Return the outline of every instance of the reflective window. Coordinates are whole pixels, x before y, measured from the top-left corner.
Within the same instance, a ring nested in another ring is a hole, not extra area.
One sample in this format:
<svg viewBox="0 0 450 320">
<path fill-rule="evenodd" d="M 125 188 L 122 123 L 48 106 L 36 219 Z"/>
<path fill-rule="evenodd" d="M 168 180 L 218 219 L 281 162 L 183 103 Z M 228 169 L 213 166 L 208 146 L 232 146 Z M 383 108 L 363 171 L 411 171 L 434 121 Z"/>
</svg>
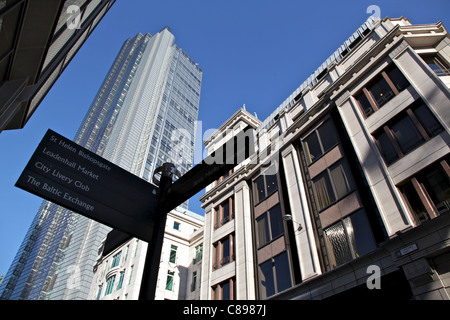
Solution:
<svg viewBox="0 0 450 320">
<path fill-rule="evenodd" d="M 376 77 L 365 87 L 355 97 L 364 116 L 366 118 L 376 111 L 410 85 L 406 78 L 398 68 L 393 64 L 392 64 Z"/>
<path fill-rule="evenodd" d="M 365 93 L 363 91 L 356 99 L 358 102 L 363 113 L 366 118 L 371 115 L 374 111 L 374 109 L 368 99 Z"/>
<path fill-rule="evenodd" d="M 444 130 L 429 108 L 420 100 L 411 107 L 408 108 L 386 124 L 380 131 L 373 135 L 387 164 L 390 164 L 418 147 Z"/>
<path fill-rule="evenodd" d="M 395 95 L 393 91 L 387 82 L 383 77 L 380 77 L 379 80 L 369 87 L 368 88 L 369 91 L 373 97 L 378 107 L 381 107 L 393 97 L 395 96 Z"/>
<path fill-rule="evenodd" d="M 282 235 L 284 232 L 283 222 L 281 208 L 280 204 L 277 204 L 268 211 L 264 213 L 256 219 L 257 237 L 257 242 L 259 248 L 263 246 Z"/>
<path fill-rule="evenodd" d="M 423 102 L 419 106 L 414 109 L 414 113 L 415 115 L 422 125 L 427 132 L 430 137 L 434 136 L 438 134 L 443 131 L 443 128 L 431 111 Z"/>
<path fill-rule="evenodd" d="M 278 185 L 277 174 L 266 174 L 262 173 L 258 178 L 256 178 L 253 183 L 254 189 L 255 204 L 259 203 L 278 190 Z M 266 172 L 271 172 L 275 169 L 273 167 L 267 170 Z"/>
<path fill-rule="evenodd" d="M 336 198 L 335 198 L 328 172 L 325 171 L 313 179 L 313 184 L 316 198 L 316 202 L 319 210 L 324 209 L 334 202 L 335 202 Z"/>
<path fill-rule="evenodd" d="M 384 130 L 374 136 L 376 137 L 375 138 L 378 142 L 380 150 L 387 164 L 389 164 L 393 162 L 398 159 L 399 159 L 399 157 L 388 137 L 386 132 Z"/>
<path fill-rule="evenodd" d="M 319 211 L 325 209 L 330 205 L 344 197 L 354 190 L 355 186 L 350 169 L 346 160 L 341 160 L 336 163 L 317 176 L 313 180 L 314 192 L 316 197 L 316 201 Z"/>
<path fill-rule="evenodd" d="M 303 144 L 308 164 L 311 164 L 324 154 L 333 148 L 339 142 L 338 135 L 335 128 L 333 122 L 330 120 L 326 120 L 322 125 L 303 140 Z"/>
<path fill-rule="evenodd" d="M 331 226 L 325 229 L 326 238 L 330 261 L 333 267 L 338 266 L 373 251 L 376 247 L 367 218 L 363 210 L 360 210 Z"/>
<path fill-rule="evenodd" d="M 286 251 L 274 257 L 259 265 L 259 280 L 260 298 L 263 299 L 267 298 L 277 293 L 284 291 L 292 286 L 291 272 L 290 272 L 288 256 Z"/>
<path fill-rule="evenodd" d="M 412 150 L 422 143 L 424 140 L 417 129 L 412 122 L 409 116 L 404 116 L 406 117 L 401 118 L 390 126 L 391 130 L 399 145 L 403 152 L 406 153 Z"/>
</svg>

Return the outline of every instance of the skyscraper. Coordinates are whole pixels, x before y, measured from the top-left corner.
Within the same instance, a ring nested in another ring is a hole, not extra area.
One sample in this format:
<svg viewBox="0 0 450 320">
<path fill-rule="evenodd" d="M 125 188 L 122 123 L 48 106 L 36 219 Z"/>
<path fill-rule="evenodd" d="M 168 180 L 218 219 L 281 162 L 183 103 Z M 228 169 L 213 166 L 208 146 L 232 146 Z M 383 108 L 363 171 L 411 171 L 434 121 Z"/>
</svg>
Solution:
<svg viewBox="0 0 450 320">
<path fill-rule="evenodd" d="M 154 169 L 166 162 L 172 162 L 182 174 L 191 168 L 193 163 L 195 124 L 198 116 L 202 71 L 194 61 L 180 48 L 175 44 L 173 33 L 166 27 L 154 36 L 139 34 L 125 42 L 105 78 L 75 137 L 74 141 L 144 179 L 150 182 Z M 0 288 L 0 298 L 5 299 L 86 299 L 92 279 L 92 270 L 99 246 L 110 230 L 110 228 L 44 200 Z"/>
</svg>

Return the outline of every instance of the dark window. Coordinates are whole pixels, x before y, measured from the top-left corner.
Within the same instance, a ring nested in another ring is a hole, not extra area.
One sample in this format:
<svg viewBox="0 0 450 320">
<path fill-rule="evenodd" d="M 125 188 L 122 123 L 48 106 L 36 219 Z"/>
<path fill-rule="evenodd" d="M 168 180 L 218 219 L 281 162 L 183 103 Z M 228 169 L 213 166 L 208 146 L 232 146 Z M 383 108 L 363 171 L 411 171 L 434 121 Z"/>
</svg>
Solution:
<svg viewBox="0 0 450 320">
<path fill-rule="evenodd" d="M 320 210 L 324 209 L 334 202 L 335 202 L 336 198 L 335 198 L 328 172 L 325 171 L 313 179 L 313 182 L 316 199 L 319 211 Z"/>
<path fill-rule="evenodd" d="M 335 267 L 350 261 L 366 254 L 377 247 L 373 238 L 371 230 L 365 214 L 363 210 L 360 210 L 335 224 L 325 229 L 326 238 L 328 247 L 330 261 L 333 267 Z"/>
<path fill-rule="evenodd" d="M 284 252 L 278 255 L 259 265 L 259 271 L 260 293 L 261 297 L 260 298 L 264 299 L 289 288 L 292 286 L 291 274 L 289 266 L 289 262 L 287 252 Z"/>
<path fill-rule="evenodd" d="M 421 180 L 426 191 L 436 207 L 438 211 L 445 210 L 449 210 L 450 198 L 450 181 L 448 176 L 446 172 L 440 167 L 435 167 L 422 175 Z"/>
<path fill-rule="evenodd" d="M 275 288 L 273 270 L 273 264 L 272 260 L 268 260 L 260 265 L 259 267 L 260 273 L 260 290 L 262 298 L 266 298 L 275 294 Z"/>
<path fill-rule="evenodd" d="M 442 126 L 423 102 L 421 100 L 413 106 L 407 109 L 390 121 L 378 132 L 373 135 L 387 164 L 390 164 L 421 145 L 444 130 Z"/>
<path fill-rule="evenodd" d="M 416 190 L 411 182 L 409 182 L 400 188 L 400 189 L 408 201 L 414 217 L 417 222 L 423 222 L 430 219 L 426 209 L 421 200 Z"/>
<path fill-rule="evenodd" d="M 401 91 L 405 89 L 409 86 L 409 82 L 408 81 L 397 67 L 393 66 L 391 66 L 386 72 L 389 78 L 397 89 L 399 91 Z"/>
<path fill-rule="evenodd" d="M 336 201 L 339 200 L 352 192 L 355 186 L 349 167 L 346 160 L 341 160 L 333 165 L 313 179 L 314 190 L 316 197 L 316 201 L 319 211 L 324 209 Z"/>
<path fill-rule="evenodd" d="M 378 142 L 380 150 L 387 164 L 389 164 L 393 162 L 398 159 L 400 158 L 389 140 L 387 133 L 383 130 L 376 134 L 375 137 Z"/>
<path fill-rule="evenodd" d="M 212 299 L 215 300 L 234 300 L 235 298 L 235 278 L 231 278 L 216 285 L 212 286 Z"/>
<path fill-rule="evenodd" d="M 443 128 L 432 113 L 430 109 L 423 103 L 421 103 L 418 107 L 414 109 L 414 113 L 430 137 L 434 136 L 438 134 L 443 131 Z"/>
<path fill-rule="evenodd" d="M 422 144 L 424 140 L 420 133 L 413 123 L 411 119 L 408 115 L 406 115 L 399 119 L 394 123 L 391 124 L 390 128 L 400 147 L 405 154 L 414 149 L 418 146 Z"/>
<path fill-rule="evenodd" d="M 222 203 L 216 207 L 214 208 L 215 216 L 215 223 L 214 228 L 218 228 L 225 224 L 232 219 L 233 219 L 234 215 L 233 212 L 233 208 L 234 204 L 233 197 L 230 197 Z"/>
<path fill-rule="evenodd" d="M 382 77 L 380 77 L 374 84 L 367 88 L 372 95 L 378 107 L 382 106 L 395 96 L 394 92 L 386 80 Z"/>
<path fill-rule="evenodd" d="M 255 190 L 256 203 L 260 202 L 261 200 L 265 198 L 264 175 L 260 175 L 254 182 Z"/>
<path fill-rule="evenodd" d="M 276 172 L 275 174 L 265 174 L 263 173 L 257 178 L 253 181 L 254 188 L 255 204 L 259 203 L 278 190 L 278 184 Z M 268 173 L 275 169 L 272 167 L 267 170 Z"/>
<path fill-rule="evenodd" d="M 450 75 L 450 69 L 448 65 L 444 62 L 445 60 L 437 56 L 427 56 L 422 58 L 424 59 L 424 60 L 433 71 L 439 76 L 446 76 Z"/>
<path fill-rule="evenodd" d="M 326 120 L 322 125 L 303 140 L 303 144 L 308 164 L 312 163 L 339 143 L 338 135 L 335 128 L 333 122 L 330 120 Z"/>
<path fill-rule="evenodd" d="M 365 118 L 369 116 L 380 108 L 395 96 L 408 87 L 409 83 L 399 69 L 393 64 L 392 64 L 383 71 L 369 84 L 358 94 L 355 97 Z"/>
<path fill-rule="evenodd" d="M 322 154 L 322 152 L 316 132 L 311 133 L 308 137 L 304 139 L 303 143 L 307 159 L 309 164 L 313 162 L 319 158 Z"/>
<path fill-rule="evenodd" d="M 234 234 L 230 234 L 218 241 L 213 244 L 213 259 L 214 263 L 213 265 L 213 269 L 218 269 L 234 260 Z"/>
<path fill-rule="evenodd" d="M 360 106 L 363 113 L 366 118 L 371 115 L 374 111 L 374 109 L 368 99 L 365 93 L 363 92 L 356 98 L 359 103 Z"/>
<path fill-rule="evenodd" d="M 443 160 L 438 163 L 431 165 L 415 176 L 411 178 L 411 180 L 399 187 L 408 203 L 416 222 L 419 223 L 434 218 L 443 213 L 450 211 L 450 178 L 448 173 L 450 169 L 446 160 Z"/>
<path fill-rule="evenodd" d="M 231 300 L 231 295 L 230 282 L 225 282 L 222 286 L 222 300 Z"/>
<path fill-rule="evenodd" d="M 259 248 L 263 246 L 282 235 L 284 232 L 283 222 L 281 208 L 280 204 L 277 204 L 266 212 L 264 213 L 256 219 L 257 237 L 257 242 Z"/>
</svg>

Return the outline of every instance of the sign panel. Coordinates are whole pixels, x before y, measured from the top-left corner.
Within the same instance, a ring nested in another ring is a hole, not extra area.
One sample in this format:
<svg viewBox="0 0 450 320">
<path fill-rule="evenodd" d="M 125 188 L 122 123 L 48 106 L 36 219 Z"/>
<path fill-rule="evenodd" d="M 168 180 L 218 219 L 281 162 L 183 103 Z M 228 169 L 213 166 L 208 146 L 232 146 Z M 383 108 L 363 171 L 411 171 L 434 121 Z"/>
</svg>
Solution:
<svg viewBox="0 0 450 320">
<path fill-rule="evenodd" d="M 58 134 L 52 130 L 48 130 L 17 182 L 16 186 L 52 202 L 97 221 L 146 241 L 150 241 L 152 234 L 159 193 L 159 188 L 151 184 Z"/>
<path fill-rule="evenodd" d="M 182 203 L 196 194 L 208 185 L 219 178 L 254 153 L 254 129 L 250 126 L 246 127 L 200 163 L 195 166 L 170 186 L 167 192 L 167 196 L 168 202 L 164 204 L 165 211 L 169 211 Z"/>
</svg>

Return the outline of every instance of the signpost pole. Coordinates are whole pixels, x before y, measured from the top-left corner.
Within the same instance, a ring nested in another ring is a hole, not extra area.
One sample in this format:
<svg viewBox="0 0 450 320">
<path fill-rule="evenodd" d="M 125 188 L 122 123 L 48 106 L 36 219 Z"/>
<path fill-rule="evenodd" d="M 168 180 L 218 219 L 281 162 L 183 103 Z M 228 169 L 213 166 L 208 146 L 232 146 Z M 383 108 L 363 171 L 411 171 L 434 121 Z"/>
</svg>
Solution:
<svg viewBox="0 0 450 320">
<path fill-rule="evenodd" d="M 164 163 L 163 165 L 155 170 L 153 181 L 158 183 L 155 179 L 156 173 L 162 173 L 159 181 L 159 191 L 160 191 L 154 225 L 154 231 L 151 240 L 148 245 L 140 291 L 139 300 L 154 300 L 159 272 L 161 254 L 165 231 L 165 228 L 167 217 L 166 207 L 165 209 L 167 190 L 172 184 L 174 175 L 181 176 L 172 163 Z"/>
</svg>

